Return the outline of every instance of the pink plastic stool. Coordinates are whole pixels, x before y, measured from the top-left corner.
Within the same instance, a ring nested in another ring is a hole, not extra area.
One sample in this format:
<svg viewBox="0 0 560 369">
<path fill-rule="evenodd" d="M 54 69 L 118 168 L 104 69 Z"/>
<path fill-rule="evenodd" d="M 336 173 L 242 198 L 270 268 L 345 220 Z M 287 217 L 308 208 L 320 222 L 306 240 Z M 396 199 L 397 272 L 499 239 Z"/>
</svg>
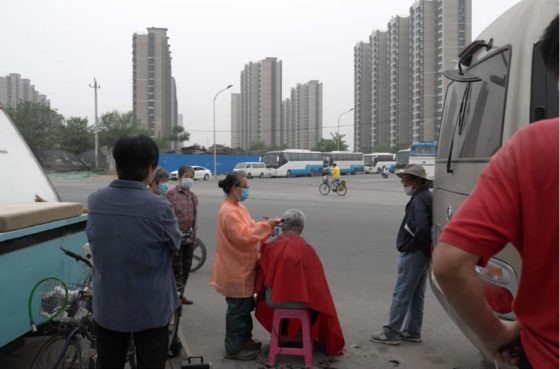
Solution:
<svg viewBox="0 0 560 369">
<path fill-rule="evenodd" d="M 311 335 L 311 329 L 308 309 L 286 309 L 278 308 L 274 309 L 273 324 L 270 343 L 268 363 L 270 366 L 274 366 L 276 355 L 299 355 L 304 356 L 305 367 L 310 369 L 313 365 L 313 343 Z M 290 342 L 294 342 L 291 337 L 280 336 L 281 326 L 281 319 L 298 319 L 301 321 L 302 333 L 301 337 L 297 339 L 296 343 L 301 343 L 302 348 L 286 347 L 281 347 L 280 345 L 287 340 Z"/>
</svg>

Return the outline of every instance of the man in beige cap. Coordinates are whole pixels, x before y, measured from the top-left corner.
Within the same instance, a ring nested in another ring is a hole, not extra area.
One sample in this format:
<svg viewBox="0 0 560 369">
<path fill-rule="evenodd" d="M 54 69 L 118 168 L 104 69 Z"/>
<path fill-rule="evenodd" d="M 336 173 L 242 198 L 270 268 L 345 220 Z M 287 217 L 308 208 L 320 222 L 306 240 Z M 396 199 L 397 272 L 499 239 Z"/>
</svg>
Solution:
<svg viewBox="0 0 560 369">
<path fill-rule="evenodd" d="M 397 174 L 401 179 L 404 191 L 411 198 L 406 207 L 405 215 L 398 232 L 396 244 L 397 250 L 401 253 L 398 264 L 398 276 L 393 295 L 390 311 L 389 322 L 383 326 L 383 330 L 371 336 L 370 340 L 377 343 L 396 345 L 402 340 L 413 342 L 421 342 L 421 331 L 423 316 L 424 297 L 430 260 L 431 231 L 432 221 L 432 195 L 429 189 L 431 182 L 427 177 L 425 169 L 421 165 L 415 164 L 408 164 L 404 171 Z"/>
</svg>

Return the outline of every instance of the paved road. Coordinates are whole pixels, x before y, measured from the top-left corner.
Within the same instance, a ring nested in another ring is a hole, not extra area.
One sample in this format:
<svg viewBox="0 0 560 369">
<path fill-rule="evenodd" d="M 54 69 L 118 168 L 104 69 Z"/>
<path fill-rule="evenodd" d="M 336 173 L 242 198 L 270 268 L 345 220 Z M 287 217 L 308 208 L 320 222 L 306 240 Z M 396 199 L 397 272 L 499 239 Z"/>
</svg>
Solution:
<svg viewBox="0 0 560 369">
<path fill-rule="evenodd" d="M 423 342 L 419 344 L 405 343 L 395 347 L 371 343 L 367 338 L 386 322 L 396 275 L 397 253 L 394 246 L 394 239 L 403 214 L 407 199 L 397 178 L 382 179 L 379 175 L 358 175 L 342 177 L 347 180 L 349 191 L 345 198 L 334 195 L 323 196 L 318 192 L 319 178 L 261 179 L 250 180 L 250 198 L 245 202 L 253 217 L 278 216 L 290 207 L 300 208 L 307 216 L 304 236 L 316 249 L 322 260 L 346 339 L 346 351 L 343 357 L 329 358 L 319 352 L 314 353 L 315 368 L 347 369 L 356 368 L 379 369 L 399 367 L 421 369 L 487 369 L 493 367 L 483 363 L 480 355 L 455 327 L 428 288 L 426 296 Z M 218 208 L 223 200 L 223 195 L 215 180 L 196 182 L 193 189 L 199 196 L 199 237 L 207 244 L 209 260 L 199 271 L 191 274 L 186 294 L 195 301 L 194 305 L 185 307 L 181 327 L 195 355 L 203 355 L 206 362 L 212 362 L 214 368 L 264 368 L 266 360 L 264 352 L 255 363 L 228 361 L 223 359 L 223 343 L 226 305 L 223 297 L 213 291 L 209 284 L 215 241 L 215 221 Z M 83 203 L 90 192 L 110 182 L 111 177 L 95 177 L 78 180 L 55 179 L 56 187 L 65 201 L 79 201 Z M 277 368 L 300 368 L 304 361 L 299 358 L 282 357 Z M 267 343 L 270 335 L 255 322 L 255 338 Z M 180 368 L 180 359 L 172 362 L 174 368 Z"/>
</svg>

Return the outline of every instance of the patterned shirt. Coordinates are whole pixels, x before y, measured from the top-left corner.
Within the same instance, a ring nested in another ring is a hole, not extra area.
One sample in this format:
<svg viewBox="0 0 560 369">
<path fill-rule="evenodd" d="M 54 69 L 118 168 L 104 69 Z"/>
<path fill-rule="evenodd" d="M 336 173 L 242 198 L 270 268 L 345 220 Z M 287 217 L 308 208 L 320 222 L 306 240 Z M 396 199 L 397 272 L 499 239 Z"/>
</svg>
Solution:
<svg viewBox="0 0 560 369">
<path fill-rule="evenodd" d="M 178 185 L 166 192 L 165 196 L 170 203 L 171 203 L 175 213 L 179 227 L 182 233 L 189 228 L 193 228 L 193 239 L 196 239 L 196 221 L 198 198 L 190 189 L 184 189 Z"/>
</svg>

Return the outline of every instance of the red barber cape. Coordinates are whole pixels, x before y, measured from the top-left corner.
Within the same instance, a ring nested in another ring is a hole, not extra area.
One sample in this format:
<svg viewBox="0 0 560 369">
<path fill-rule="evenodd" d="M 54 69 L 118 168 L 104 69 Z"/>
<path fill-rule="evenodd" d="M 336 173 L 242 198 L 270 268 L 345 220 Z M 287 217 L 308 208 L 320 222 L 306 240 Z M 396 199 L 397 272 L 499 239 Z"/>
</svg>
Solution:
<svg viewBox="0 0 560 369">
<path fill-rule="evenodd" d="M 290 233 L 285 233 L 269 243 L 261 245 L 261 254 L 257 276 L 256 290 L 258 294 L 255 316 L 266 329 L 271 333 L 272 325 L 273 311 L 265 302 L 265 292 L 267 286 L 271 289 L 271 302 L 278 304 L 289 302 L 303 302 L 307 308 L 320 312 L 312 328 L 312 337 L 324 345 L 328 355 L 342 355 L 345 342 L 337 314 L 320 259 L 314 249 L 300 236 Z"/>
</svg>

